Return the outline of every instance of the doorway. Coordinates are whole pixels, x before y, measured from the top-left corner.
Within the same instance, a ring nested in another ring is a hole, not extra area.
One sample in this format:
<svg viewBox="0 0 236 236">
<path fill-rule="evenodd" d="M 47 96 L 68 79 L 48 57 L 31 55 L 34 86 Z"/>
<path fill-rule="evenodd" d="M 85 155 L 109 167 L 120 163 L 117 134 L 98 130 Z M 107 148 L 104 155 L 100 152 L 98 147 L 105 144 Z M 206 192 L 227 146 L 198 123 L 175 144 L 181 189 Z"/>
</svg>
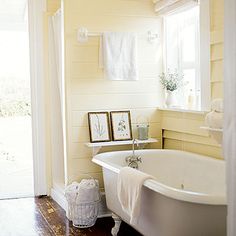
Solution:
<svg viewBox="0 0 236 236">
<path fill-rule="evenodd" d="M 0 0 L 0 76 L 0 199 L 25 197 L 34 196 L 33 160 L 32 147 L 32 132 L 31 109 L 30 67 L 29 52 L 28 8 L 28 0 Z"/>
</svg>

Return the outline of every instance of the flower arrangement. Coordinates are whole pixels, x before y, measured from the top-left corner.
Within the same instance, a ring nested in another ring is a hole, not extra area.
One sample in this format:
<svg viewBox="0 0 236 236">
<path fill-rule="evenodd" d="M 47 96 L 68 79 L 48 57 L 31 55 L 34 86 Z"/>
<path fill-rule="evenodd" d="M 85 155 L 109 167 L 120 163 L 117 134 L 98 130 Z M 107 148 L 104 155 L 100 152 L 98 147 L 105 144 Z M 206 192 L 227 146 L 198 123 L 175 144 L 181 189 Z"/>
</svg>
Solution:
<svg viewBox="0 0 236 236">
<path fill-rule="evenodd" d="M 163 74 L 159 75 L 160 81 L 163 87 L 163 89 L 165 89 L 172 92 L 176 90 L 180 87 L 183 86 L 183 81 L 184 75 L 178 73 L 177 69 L 175 69 L 173 73 L 172 73 L 169 68 L 166 73 L 161 73 Z"/>
</svg>

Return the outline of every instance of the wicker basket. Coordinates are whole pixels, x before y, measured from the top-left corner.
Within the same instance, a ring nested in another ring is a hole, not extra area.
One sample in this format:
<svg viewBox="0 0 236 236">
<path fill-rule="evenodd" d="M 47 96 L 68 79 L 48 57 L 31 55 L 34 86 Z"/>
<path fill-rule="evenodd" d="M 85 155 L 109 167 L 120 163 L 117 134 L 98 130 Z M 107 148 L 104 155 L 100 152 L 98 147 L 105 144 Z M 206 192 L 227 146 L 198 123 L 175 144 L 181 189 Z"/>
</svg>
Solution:
<svg viewBox="0 0 236 236">
<path fill-rule="evenodd" d="M 98 216 L 99 206 L 100 200 L 101 202 L 100 193 L 99 196 L 99 200 L 97 201 L 90 202 L 76 203 L 76 201 L 70 202 L 68 200 L 68 204 L 70 215 L 70 217 L 73 223 L 73 226 L 80 228 L 88 228 L 93 226 L 96 222 L 97 216 Z M 93 178 L 90 176 L 94 181 L 99 192 L 99 187 L 97 181 Z"/>
<path fill-rule="evenodd" d="M 98 214 L 99 207 L 98 206 L 100 199 L 99 201 L 88 203 L 75 204 L 71 209 L 73 226 L 80 228 L 86 228 L 91 227 L 95 224 Z"/>
</svg>

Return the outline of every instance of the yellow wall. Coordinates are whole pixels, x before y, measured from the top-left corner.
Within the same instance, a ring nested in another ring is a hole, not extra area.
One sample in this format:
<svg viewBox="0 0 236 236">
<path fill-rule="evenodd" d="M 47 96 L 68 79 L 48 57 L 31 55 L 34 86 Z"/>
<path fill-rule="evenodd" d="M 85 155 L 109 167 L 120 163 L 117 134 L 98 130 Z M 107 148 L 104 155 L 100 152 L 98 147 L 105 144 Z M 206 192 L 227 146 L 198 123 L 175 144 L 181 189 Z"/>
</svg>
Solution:
<svg viewBox="0 0 236 236">
<path fill-rule="evenodd" d="M 139 116 L 144 114 L 150 119 L 150 136 L 161 139 L 163 129 L 163 148 L 179 149 L 208 155 L 219 158 L 221 157 L 221 147 L 211 138 L 207 132 L 198 128 L 204 124 L 204 114 L 198 113 L 186 113 L 166 111 L 158 111 L 157 108 L 161 103 L 162 92 L 159 85 L 158 76 L 162 69 L 162 49 L 160 40 L 154 44 L 149 44 L 146 39 L 146 32 L 150 29 L 161 34 L 161 20 L 156 17 L 152 1 L 142 0 L 85 0 L 64 0 L 65 54 L 66 119 L 67 139 L 67 177 L 69 182 L 82 177 L 81 173 L 85 172 L 101 180 L 101 168 L 91 162 L 92 154 L 91 150 L 84 145 L 89 141 L 89 135 L 87 117 L 87 112 L 92 111 L 131 110 L 133 129 L 136 136 L 135 128 Z M 104 79 L 103 71 L 98 68 L 99 37 L 91 37 L 87 43 L 79 43 L 76 38 L 77 30 L 80 26 L 87 27 L 89 31 L 101 32 L 106 31 L 122 31 L 137 32 L 139 36 L 139 55 L 140 81 L 111 81 Z M 211 84 L 212 98 L 222 97 L 223 65 L 223 0 L 210 0 L 211 30 Z M 53 12 L 57 9 L 59 1 L 51 0 L 48 3 L 48 12 Z M 152 147 L 160 148 L 162 143 L 160 142 Z"/>
<path fill-rule="evenodd" d="M 61 0 L 47 0 L 46 3 L 47 12 L 54 13 L 60 8 L 61 4 Z"/>
<path fill-rule="evenodd" d="M 134 0 L 130 1 L 124 0 L 69 0 L 64 2 L 65 38 L 65 76 L 66 88 L 67 130 L 68 174 L 69 181 L 79 178 L 82 172 L 86 172 L 95 177 L 101 179 L 101 168 L 91 162 L 92 153 L 90 149 L 85 146 L 85 142 L 89 142 L 89 134 L 87 118 L 87 112 L 92 111 L 131 110 L 132 122 L 134 129 L 140 115 L 144 115 L 148 117 L 151 123 L 150 128 L 150 135 L 157 138 L 161 138 L 160 112 L 156 109 L 160 102 L 160 97 L 161 93 L 159 83 L 157 76 L 161 71 L 161 60 L 162 51 L 160 39 L 157 43 L 149 44 L 146 37 L 148 29 L 158 33 L 161 32 L 161 21 L 155 15 L 152 1 L 142 0 Z M 140 81 L 110 81 L 104 78 L 103 72 L 98 66 L 99 37 L 90 37 L 88 42 L 84 43 L 79 43 L 76 38 L 77 30 L 79 26 L 87 27 L 89 31 L 101 32 L 106 31 L 125 31 L 138 33 Z M 161 143 L 154 146 L 159 148 Z"/>
<path fill-rule="evenodd" d="M 162 124 L 164 143 L 164 148 L 179 149 L 203 154 L 219 158 L 223 157 L 222 156 L 222 151 L 218 144 L 209 136 L 208 132 L 207 132 L 198 128 L 204 124 L 204 114 L 195 114 L 175 112 L 167 111 L 162 112 Z M 223 29 L 224 7 L 224 0 L 210 0 L 211 43 L 211 95 L 212 99 L 217 98 L 223 98 Z"/>
</svg>

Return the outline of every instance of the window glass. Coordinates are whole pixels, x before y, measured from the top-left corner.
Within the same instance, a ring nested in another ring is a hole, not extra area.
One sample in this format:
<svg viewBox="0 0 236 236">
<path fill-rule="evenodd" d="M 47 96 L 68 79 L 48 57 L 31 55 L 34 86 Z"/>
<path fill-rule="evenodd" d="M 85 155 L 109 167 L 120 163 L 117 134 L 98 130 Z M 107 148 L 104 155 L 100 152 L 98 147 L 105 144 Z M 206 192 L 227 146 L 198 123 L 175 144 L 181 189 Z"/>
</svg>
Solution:
<svg viewBox="0 0 236 236">
<path fill-rule="evenodd" d="M 196 55 L 195 52 L 195 33 L 195 29 L 194 25 L 191 25 L 187 27 L 183 30 L 182 41 L 183 41 L 182 44 L 183 62 L 195 62 Z"/>
<path fill-rule="evenodd" d="M 177 69 L 180 74 L 184 75 L 184 86 L 176 91 L 176 106 L 185 108 L 187 107 L 188 99 L 189 95 L 194 96 L 199 96 L 200 88 L 200 63 L 199 52 L 200 48 L 199 31 L 199 6 L 165 17 L 164 22 L 164 28 L 165 36 L 164 40 L 165 48 L 165 70 L 169 69 L 172 71 Z"/>
</svg>

